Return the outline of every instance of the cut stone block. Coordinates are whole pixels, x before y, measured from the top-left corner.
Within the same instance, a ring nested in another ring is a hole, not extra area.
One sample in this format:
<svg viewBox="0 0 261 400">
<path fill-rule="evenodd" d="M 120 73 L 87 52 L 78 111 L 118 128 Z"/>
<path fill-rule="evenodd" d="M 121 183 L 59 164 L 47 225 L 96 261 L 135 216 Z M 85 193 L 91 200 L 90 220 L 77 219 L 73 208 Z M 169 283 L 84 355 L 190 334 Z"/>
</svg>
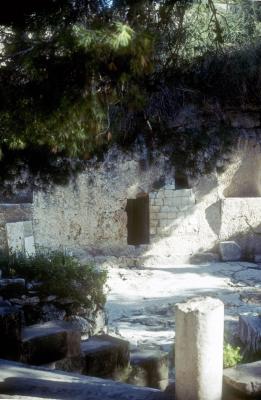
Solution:
<svg viewBox="0 0 261 400">
<path fill-rule="evenodd" d="M 169 362 L 168 353 L 160 351 L 151 351 L 147 350 L 147 351 L 136 352 L 131 355 L 131 364 L 132 370 L 127 383 L 135 384 L 141 386 L 151 387 L 160 389 L 164 390 L 168 384 L 168 374 L 169 370 L 168 366 Z"/>
<path fill-rule="evenodd" d="M 235 389 L 244 395 L 256 398 L 260 398 L 261 394 L 261 361 L 251 363 L 238 365 L 236 367 L 232 368 L 225 369 L 223 373 L 224 383 L 231 387 Z"/>
<path fill-rule="evenodd" d="M 222 241 L 224 242 L 220 242 L 219 247 L 221 258 L 224 261 L 237 261 L 241 259 L 241 247 L 234 241 Z"/>
<path fill-rule="evenodd" d="M 25 328 L 22 333 L 22 352 L 21 361 L 36 365 L 44 364 L 64 358 L 69 357 L 74 357 L 80 355 L 80 344 L 81 336 L 80 331 L 77 331 L 69 322 L 61 321 L 50 321 L 43 324 L 37 324 Z"/>
<path fill-rule="evenodd" d="M 14 223 L 7 223 L 6 226 L 6 230 L 7 238 L 9 253 L 12 254 L 17 254 L 24 253 L 24 223 L 22 222 L 16 222 Z"/>
<path fill-rule="evenodd" d="M 20 351 L 21 331 L 22 317 L 21 312 L 14 307 L 0 307 L 0 358 L 5 358 L 9 359 L 18 360 L 19 359 Z"/>
<path fill-rule="evenodd" d="M 6 399 L 10 394 L 12 399 L 18 398 L 21 399 L 29 399 L 33 398 L 38 399 L 45 398 L 43 399 L 78 400 L 150 400 L 173 400 L 172 396 L 156 389 L 139 387 L 122 383 L 91 377 L 55 371 L 51 371 L 43 368 L 34 368 L 18 363 L 2 360 L 0 360 L 0 380 L 1 392 Z"/>
<path fill-rule="evenodd" d="M 25 238 L 33 236 L 33 230 L 32 221 L 25 221 L 23 222 L 24 236 Z"/>
<path fill-rule="evenodd" d="M 175 190 L 174 192 L 174 196 L 177 197 L 188 197 L 193 196 L 193 192 L 192 189 L 178 189 L 180 190 Z"/>
<path fill-rule="evenodd" d="M 24 242 L 25 254 L 28 256 L 34 256 L 36 254 L 35 247 L 34 237 L 33 236 L 29 236 L 24 238 Z"/>
<path fill-rule="evenodd" d="M 32 221 L 23 221 L 19 222 L 11 222 L 6 224 L 6 231 L 8 247 L 10 254 L 25 254 L 30 256 L 35 254 L 35 249 L 33 233 Z"/>
<path fill-rule="evenodd" d="M 261 317 L 259 316 L 242 316 L 242 314 L 239 318 L 239 332 L 240 340 L 245 344 L 248 351 L 255 353 L 261 351 Z"/>
<path fill-rule="evenodd" d="M 117 374 L 118 370 L 128 367 L 129 363 L 130 356 L 129 351 L 129 344 L 127 341 L 120 339 L 107 335 L 101 335 L 99 336 L 94 336 L 87 340 L 82 342 L 81 346 L 81 350 L 84 355 L 85 361 L 85 368 L 84 373 L 88 375 L 100 377 L 113 378 Z"/>
<path fill-rule="evenodd" d="M 9 297 L 7 298 L 18 296 L 24 293 L 25 291 L 25 280 L 22 278 L 16 278 L 12 279 L 1 279 L 0 282 L 0 295 L 4 297 Z"/>
</svg>

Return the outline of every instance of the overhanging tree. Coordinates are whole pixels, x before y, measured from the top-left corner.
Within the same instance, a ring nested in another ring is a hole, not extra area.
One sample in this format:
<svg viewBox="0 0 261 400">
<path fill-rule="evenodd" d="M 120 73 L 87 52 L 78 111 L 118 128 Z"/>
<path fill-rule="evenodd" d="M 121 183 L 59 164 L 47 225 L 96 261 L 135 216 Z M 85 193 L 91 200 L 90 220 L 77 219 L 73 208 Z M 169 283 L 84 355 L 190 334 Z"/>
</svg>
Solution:
<svg viewBox="0 0 261 400">
<path fill-rule="evenodd" d="M 152 129 L 146 108 L 151 95 L 160 84 L 165 85 L 170 73 L 178 68 L 185 69 L 203 55 L 235 47 L 239 39 L 232 29 L 240 23 L 211 0 L 193 2 L 189 0 L 102 1 L 82 0 L 25 0 L 20 2 L 8 1 L 0 14 L 0 32 L 2 45 L 0 59 L 0 151 L 5 165 L 8 158 L 23 154 L 36 154 L 37 161 L 40 152 L 48 155 L 52 161 L 61 156 L 88 158 L 113 139 L 126 140 L 137 111 L 148 129 Z M 240 37 L 242 44 L 256 35 L 255 19 L 247 7 L 248 2 L 244 0 L 245 8 L 241 8 Z M 247 14 L 247 25 L 252 31 L 241 31 Z M 123 117 L 128 114 L 127 124 Z"/>
</svg>

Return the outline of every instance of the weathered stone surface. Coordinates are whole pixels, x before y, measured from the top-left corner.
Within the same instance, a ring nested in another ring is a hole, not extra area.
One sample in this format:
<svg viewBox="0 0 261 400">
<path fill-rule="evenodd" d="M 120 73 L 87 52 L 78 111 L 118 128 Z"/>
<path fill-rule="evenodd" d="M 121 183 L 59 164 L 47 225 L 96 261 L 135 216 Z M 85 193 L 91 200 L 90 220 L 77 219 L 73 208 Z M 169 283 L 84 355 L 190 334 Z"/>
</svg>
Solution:
<svg viewBox="0 0 261 400">
<path fill-rule="evenodd" d="M 256 254 L 254 257 L 254 262 L 259 264 L 260 262 L 261 264 L 261 254 Z"/>
<path fill-rule="evenodd" d="M 0 357 L 10 359 L 19 359 L 20 346 L 21 334 L 21 329 L 22 319 L 21 312 L 14 307 L 0 307 Z"/>
<path fill-rule="evenodd" d="M 36 254 L 35 247 L 34 237 L 33 236 L 29 236 L 24 238 L 24 244 L 25 254 L 28 256 L 34 256 Z"/>
<path fill-rule="evenodd" d="M 261 316 L 242 316 L 242 314 L 239 318 L 239 333 L 240 339 L 246 346 L 247 350 L 256 353 L 260 351 L 261 351 Z"/>
<path fill-rule="evenodd" d="M 22 352 L 21 361 L 37 365 L 43 364 L 64 358 L 78 356 L 80 353 L 80 332 L 74 329 L 69 322 L 59 321 L 51 321 L 43 324 L 37 324 L 24 328 L 22 335 Z"/>
<path fill-rule="evenodd" d="M 68 357 L 46 364 L 43 365 L 43 366 L 53 370 L 61 370 L 61 371 L 77 373 L 83 374 L 85 370 L 85 360 L 83 354 L 73 357 Z"/>
<path fill-rule="evenodd" d="M 109 378 L 113 378 L 117 373 L 119 369 L 123 369 L 129 365 L 129 344 L 127 341 L 114 337 L 107 335 L 101 335 L 99 336 L 94 336 L 87 340 L 82 342 L 81 349 L 84 355 L 85 361 L 85 369 L 84 373 L 87 375 L 103 377 Z"/>
<path fill-rule="evenodd" d="M 51 321 L 54 320 L 60 320 L 60 321 L 64 320 L 64 319 L 66 315 L 66 311 L 63 309 L 59 308 L 53 304 L 51 304 L 47 303 L 49 304 L 44 304 L 41 309 L 41 319 L 45 322 Z"/>
<path fill-rule="evenodd" d="M 56 399 L 63 400 L 129 400 L 173 400 L 173 396 L 155 389 L 138 387 L 108 380 L 91 377 L 81 376 L 77 374 L 71 374 L 63 372 L 51 371 L 41 368 L 31 368 L 22 364 L 0 360 L 0 379 L 1 393 L 7 396 L 12 395 L 13 400 L 17 396 L 23 396 L 27 399 L 34 398 Z"/>
<path fill-rule="evenodd" d="M 195 254 L 192 258 L 191 256 L 190 262 L 194 264 L 198 264 L 215 262 L 219 261 L 220 258 L 218 254 L 217 253 L 205 252 L 206 253 L 201 253 Z"/>
<path fill-rule="evenodd" d="M 67 320 L 71 322 L 72 326 L 73 326 L 78 330 L 81 332 L 82 338 L 83 336 L 86 340 L 89 337 L 92 331 L 92 326 L 89 321 L 88 322 L 85 318 L 78 316 L 72 316 L 67 319 Z"/>
<path fill-rule="evenodd" d="M 261 361 L 257 361 L 257 362 L 245 364 L 237 365 L 236 367 L 232 368 L 225 369 L 223 373 L 224 378 L 224 382 L 228 385 L 247 396 L 256 397 L 260 398 L 261 394 Z"/>
<path fill-rule="evenodd" d="M 168 373 L 169 371 L 168 366 L 169 362 L 168 353 L 160 351 L 147 350 L 147 351 L 136 352 L 132 353 L 130 361 L 132 370 L 128 379 L 128 383 L 136 384 L 140 386 L 144 386 L 156 388 L 164 390 L 168 384 Z"/>
<path fill-rule="evenodd" d="M 222 394 L 223 353 L 224 317 L 224 305 L 220 300 L 207 297 L 205 298 L 195 298 L 185 303 L 177 304 L 175 315 L 176 323 L 175 348 L 176 393 L 176 400 L 221 400 Z"/>
<path fill-rule="evenodd" d="M 241 249 L 239 245 L 236 242 L 232 241 L 223 241 L 225 242 L 220 242 L 219 247 L 221 258 L 224 261 L 236 261 L 241 259 Z"/>
<path fill-rule="evenodd" d="M 7 241 L 8 243 L 9 254 L 23 254 L 25 250 L 24 245 L 24 227 L 23 222 L 16 222 L 14 223 L 7 223 L 6 226 Z"/>
</svg>

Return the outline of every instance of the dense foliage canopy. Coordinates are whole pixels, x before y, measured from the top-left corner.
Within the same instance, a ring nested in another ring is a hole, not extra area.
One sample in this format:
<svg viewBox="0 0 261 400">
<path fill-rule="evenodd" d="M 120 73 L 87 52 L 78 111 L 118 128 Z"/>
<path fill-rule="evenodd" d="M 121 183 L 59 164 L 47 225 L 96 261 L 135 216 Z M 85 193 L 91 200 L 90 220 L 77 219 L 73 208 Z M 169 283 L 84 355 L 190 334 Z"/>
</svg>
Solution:
<svg viewBox="0 0 261 400">
<path fill-rule="evenodd" d="M 18 1 L 11 0 L 2 5 L 0 16 L 0 38 L 1 42 L 0 65 L 0 152 L 3 166 L 8 164 L 8 159 L 20 157 L 24 162 L 28 155 L 36 154 L 36 159 L 32 163 L 37 171 L 39 166 L 39 149 L 49 161 L 61 156 L 87 159 L 114 141 L 126 142 L 141 129 L 153 130 L 153 98 L 158 103 L 158 97 L 154 94 L 160 92 L 166 99 L 166 92 L 179 81 L 184 85 L 205 86 L 206 92 L 220 91 L 220 84 L 213 70 L 213 58 L 219 74 L 233 74 L 233 69 L 236 65 L 236 87 L 231 88 L 235 101 L 242 98 L 237 51 L 247 52 L 246 57 L 242 57 L 243 70 L 251 63 L 252 80 L 256 80 L 255 68 L 259 69 L 260 53 L 257 42 L 260 34 L 261 10 L 257 2 L 246 0 L 219 1 L 209 0 L 128 0 L 28 0 Z M 224 58 L 231 60 L 227 71 L 223 70 Z M 248 54 L 249 46 L 252 50 L 252 59 Z M 210 86 L 205 78 L 212 79 Z"/>
</svg>

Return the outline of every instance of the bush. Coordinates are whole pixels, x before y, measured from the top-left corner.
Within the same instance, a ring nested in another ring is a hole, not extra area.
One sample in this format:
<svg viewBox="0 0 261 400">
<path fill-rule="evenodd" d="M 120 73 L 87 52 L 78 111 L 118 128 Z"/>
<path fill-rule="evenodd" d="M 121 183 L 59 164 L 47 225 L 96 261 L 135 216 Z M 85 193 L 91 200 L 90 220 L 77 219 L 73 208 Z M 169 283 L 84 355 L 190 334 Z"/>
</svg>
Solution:
<svg viewBox="0 0 261 400">
<path fill-rule="evenodd" d="M 236 365 L 242 361 L 243 357 L 240 353 L 240 347 L 233 347 L 231 344 L 227 343 L 224 345 L 223 358 L 223 362 L 224 368 L 234 367 Z"/>
<path fill-rule="evenodd" d="M 5 277 L 21 277 L 29 281 L 33 281 L 39 284 L 38 290 L 40 296 L 55 295 L 59 298 L 70 298 L 75 302 L 87 307 L 102 306 L 105 304 L 105 295 L 103 289 L 108 274 L 104 271 L 98 271 L 96 267 L 92 264 L 81 265 L 78 260 L 73 257 L 60 252 L 51 252 L 47 254 L 40 254 L 33 256 L 27 258 L 23 256 L 14 256 L 0 260 L 0 269 Z"/>
</svg>

